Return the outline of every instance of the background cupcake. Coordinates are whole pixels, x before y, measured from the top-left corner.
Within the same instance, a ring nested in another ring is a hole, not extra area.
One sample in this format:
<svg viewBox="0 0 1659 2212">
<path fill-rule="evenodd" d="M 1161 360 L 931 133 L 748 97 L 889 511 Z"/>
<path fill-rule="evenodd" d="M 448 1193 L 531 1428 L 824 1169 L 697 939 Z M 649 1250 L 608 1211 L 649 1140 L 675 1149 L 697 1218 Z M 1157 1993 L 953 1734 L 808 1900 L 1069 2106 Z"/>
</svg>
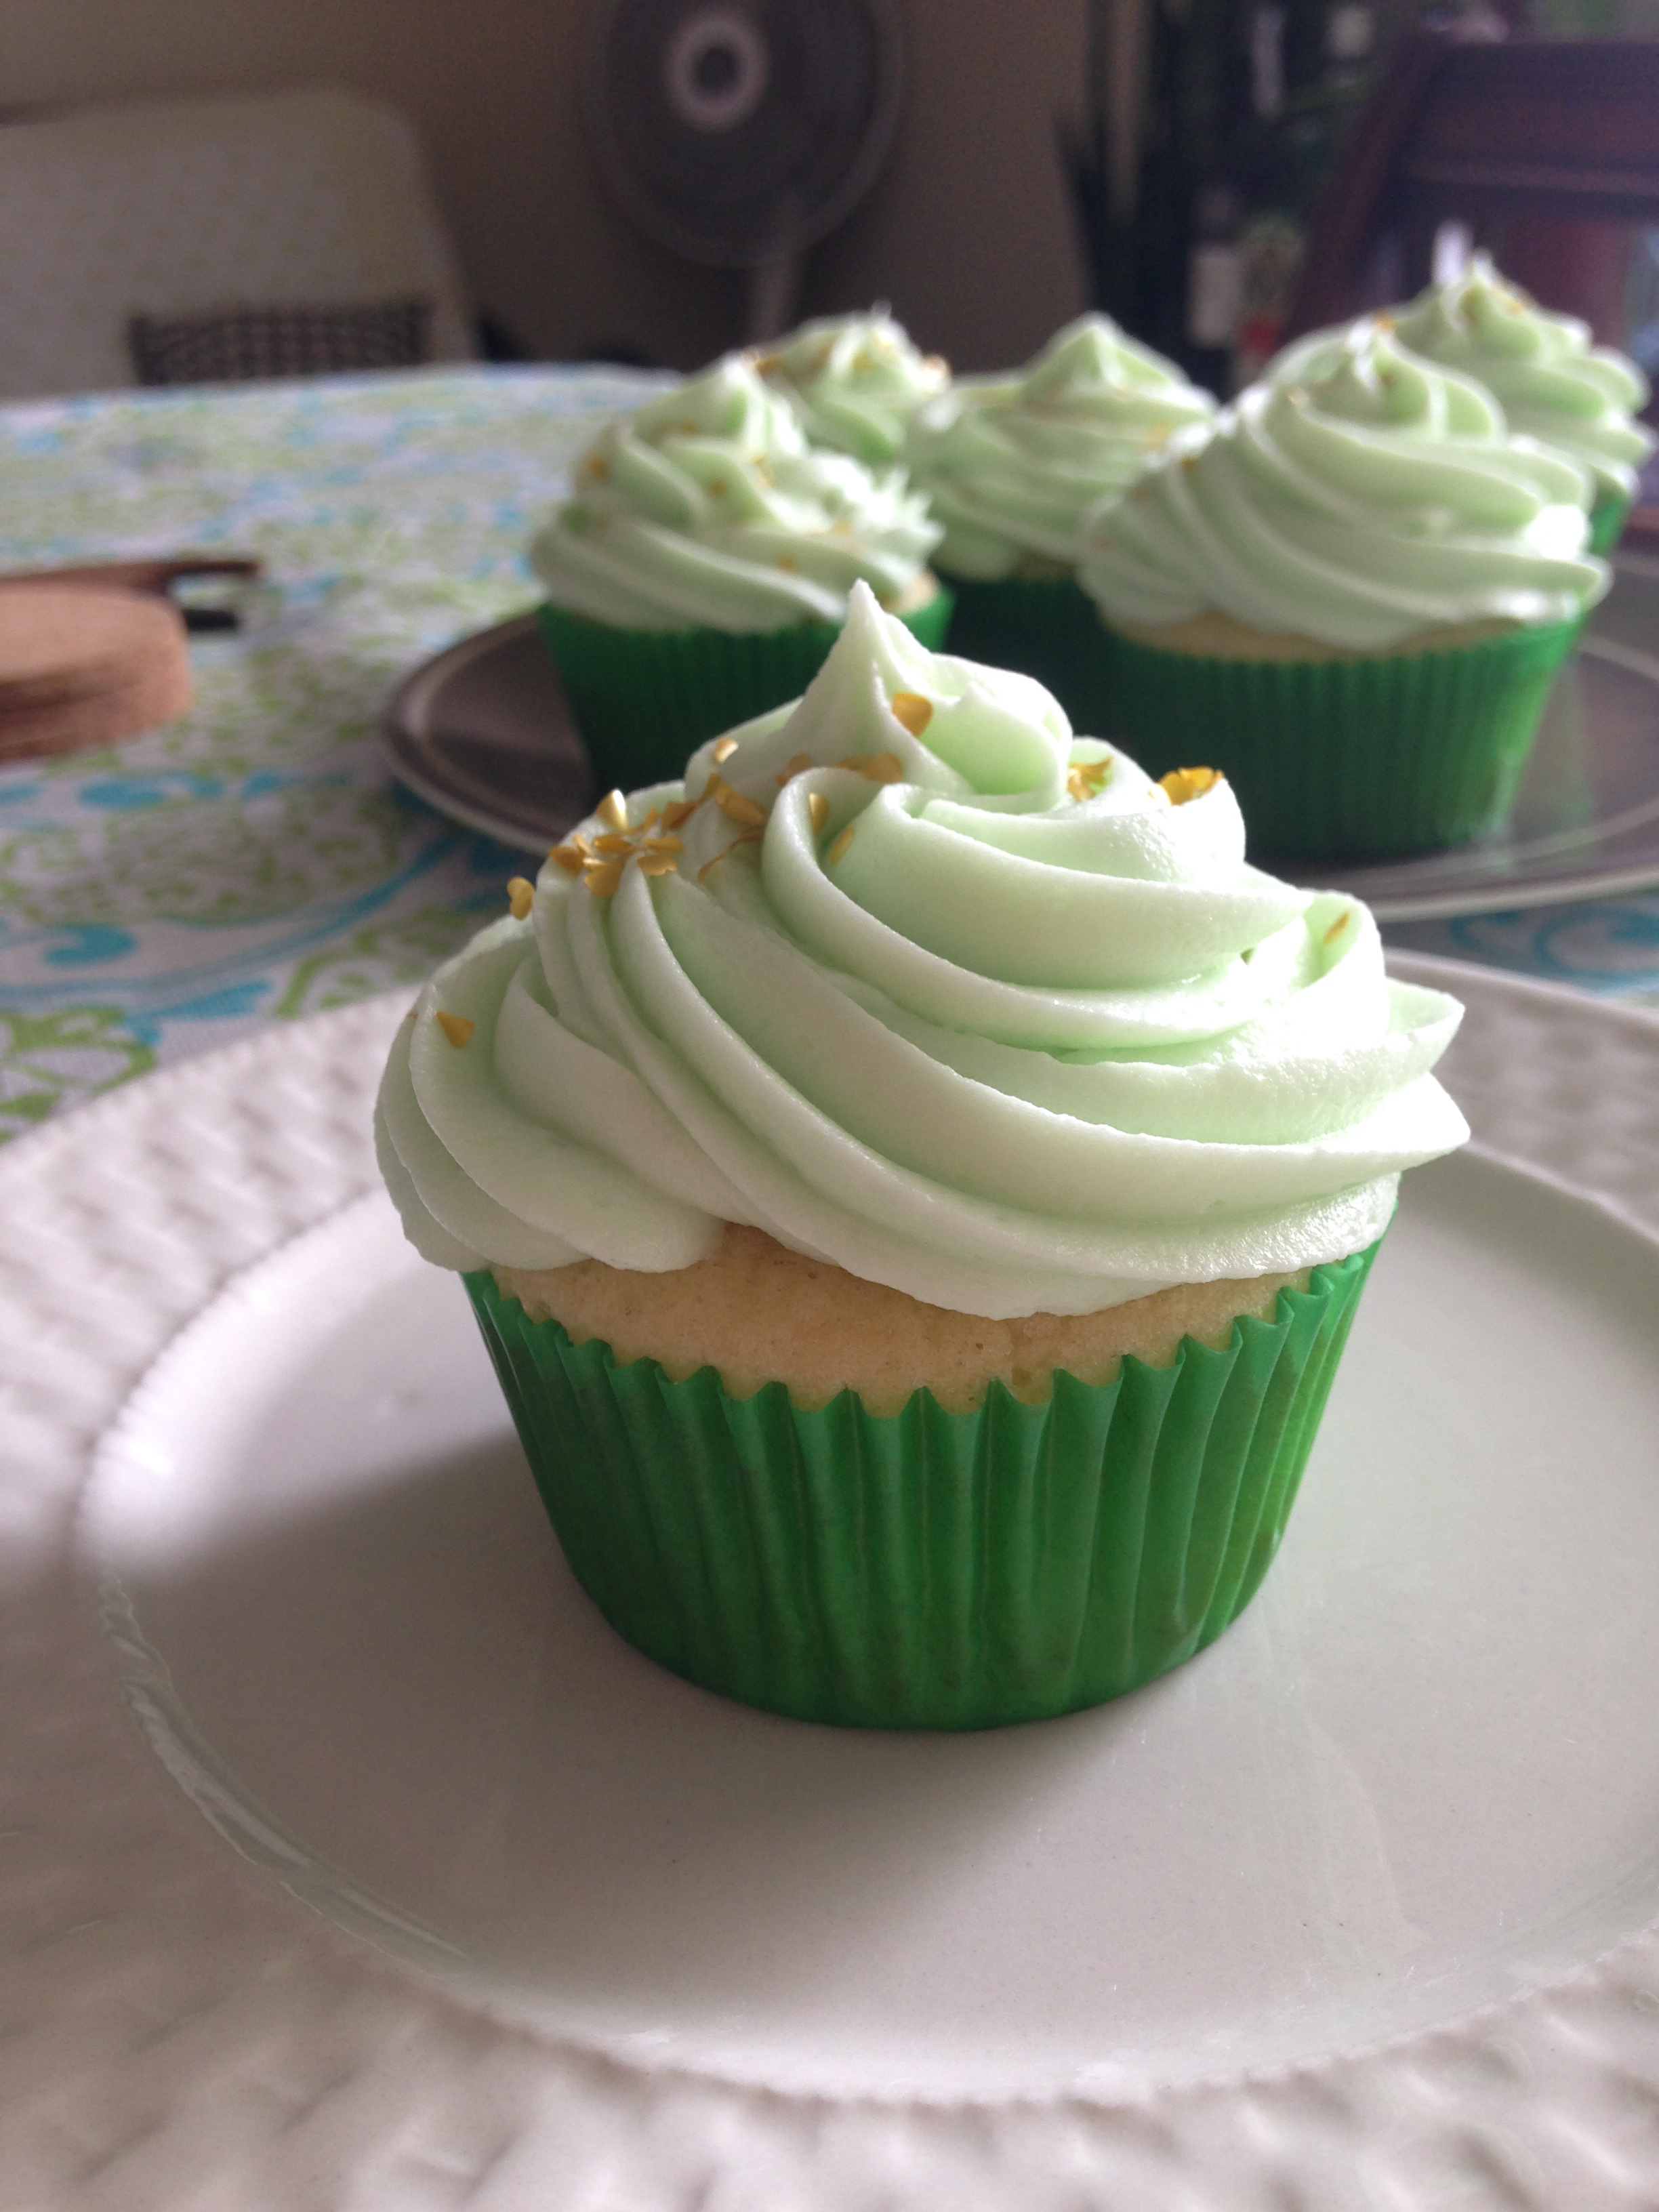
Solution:
<svg viewBox="0 0 1659 2212">
<path fill-rule="evenodd" d="M 1079 728 L 1097 729 L 1104 711 L 1102 643 L 1096 614 L 1076 585 L 1082 518 L 1096 500 L 1125 488 L 1179 429 L 1210 417 L 1215 404 L 1167 361 L 1126 337 L 1107 317 L 1091 313 L 1062 329 L 1025 369 L 1007 378 L 965 380 L 917 412 L 907 451 L 911 471 L 944 531 L 936 561 L 957 594 L 951 648 L 986 662 L 1031 673 L 1054 690 Z"/>
<path fill-rule="evenodd" d="M 1495 826 L 1510 805 L 1553 676 L 1609 574 L 1586 550 L 1587 477 L 1567 457 L 1512 435 L 1484 386 L 1409 353 L 1382 324 L 1370 319 L 1297 354 L 1297 369 L 1249 389 L 1211 430 L 1187 435 L 1126 497 L 1104 503 L 1090 517 L 1082 576 L 1119 641 L 1113 670 L 1115 727 L 1153 767 L 1207 757 L 1236 783 L 1255 843 L 1267 852 L 1329 858 L 1395 854 L 1462 842 Z"/>
<path fill-rule="evenodd" d="M 572 495 L 532 543 L 531 562 L 548 593 L 543 623 L 594 764 L 603 780 L 633 784 L 675 772 L 697 741 L 800 692 L 829 650 L 857 581 L 935 643 L 942 641 L 951 603 L 924 564 L 940 532 L 900 468 L 872 471 L 848 455 L 811 450 L 790 408 L 738 356 L 728 357 L 606 429 L 575 465 Z"/>
<path fill-rule="evenodd" d="M 1591 481 L 1590 548 L 1604 554 L 1616 543 L 1638 488 L 1638 470 L 1656 447 L 1653 434 L 1633 418 L 1650 397 L 1647 380 L 1633 362 L 1610 348 L 1592 348 L 1589 326 L 1574 318 L 1547 312 L 1498 275 L 1487 255 L 1477 253 L 1464 276 L 1428 290 L 1392 316 L 1397 338 L 1416 354 L 1477 379 L 1499 399 L 1510 428 L 1564 452 L 1586 471 Z"/>
<path fill-rule="evenodd" d="M 1097 741 L 1073 741 L 1055 702 L 1028 680 L 927 653 L 860 587 L 846 629 L 803 701 L 698 750 L 681 782 L 611 802 L 426 990 L 391 1056 L 378 1114 L 381 1161 L 412 1240 L 467 1280 L 542 1490 L 574 1571 L 622 1633 L 692 1680 L 799 1717 L 885 1725 L 978 1726 L 1068 1710 L 1132 1687 L 1210 1642 L 1247 1601 L 1273 1556 L 1400 1169 L 1462 1142 L 1463 1121 L 1428 1073 L 1456 1026 L 1451 1000 L 1388 982 L 1374 927 L 1354 901 L 1301 892 L 1246 866 L 1239 808 L 1224 781 L 1193 771 L 1160 786 Z"/>
<path fill-rule="evenodd" d="M 939 356 L 923 356 L 884 306 L 863 313 L 811 321 L 765 352 L 751 356 L 753 365 L 770 387 L 787 401 L 811 445 L 843 451 L 872 467 L 890 464 L 901 458 L 909 421 L 920 405 L 941 393 L 951 381 L 948 364 Z"/>
</svg>

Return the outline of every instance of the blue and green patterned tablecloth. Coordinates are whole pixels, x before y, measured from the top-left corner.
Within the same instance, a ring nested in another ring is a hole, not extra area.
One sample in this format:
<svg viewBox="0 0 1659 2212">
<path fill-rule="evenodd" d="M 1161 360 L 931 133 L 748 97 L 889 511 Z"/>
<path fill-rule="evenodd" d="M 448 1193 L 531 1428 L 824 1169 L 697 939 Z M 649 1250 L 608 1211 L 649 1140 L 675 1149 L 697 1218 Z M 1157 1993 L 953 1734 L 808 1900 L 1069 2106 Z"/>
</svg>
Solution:
<svg viewBox="0 0 1659 2212">
<path fill-rule="evenodd" d="M 1 568 L 216 548 L 261 556 L 268 567 L 240 635 L 198 641 L 196 704 L 180 722 L 122 747 L 0 769 L 0 1135 L 9 1135 L 124 1079 L 273 1019 L 288 1019 L 418 978 L 499 906 L 521 859 L 435 814 L 392 784 L 375 744 L 377 713 L 399 674 L 428 653 L 529 605 L 535 594 L 520 556 L 535 517 L 561 492 L 568 462 L 600 416 L 632 400 L 647 380 L 617 371 L 477 369 L 201 392 L 87 398 L 0 410 Z M 1397 941 L 1659 1001 L 1659 894 L 1398 930 Z"/>
</svg>

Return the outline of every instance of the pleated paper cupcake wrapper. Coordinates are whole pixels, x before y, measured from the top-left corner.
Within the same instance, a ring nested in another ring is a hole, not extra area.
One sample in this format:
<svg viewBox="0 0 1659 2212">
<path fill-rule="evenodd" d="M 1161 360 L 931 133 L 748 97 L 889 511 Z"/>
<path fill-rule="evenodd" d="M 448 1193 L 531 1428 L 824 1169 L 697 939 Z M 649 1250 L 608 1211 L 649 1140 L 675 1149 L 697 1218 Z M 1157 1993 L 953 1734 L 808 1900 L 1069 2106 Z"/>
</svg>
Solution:
<svg viewBox="0 0 1659 2212">
<path fill-rule="evenodd" d="M 980 1412 L 950 1413 L 924 1389 L 896 1416 L 872 1415 L 849 1390 L 820 1410 L 799 1410 L 781 1383 L 734 1400 L 711 1368 L 675 1382 L 652 1359 L 618 1365 L 603 1343 L 574 1344 L 556 1322 L 534 1322 L 482 1271 L 465 1280 L 545 1505 L 576 1578 L 624 1638 L 679 1675 L 744 1702 L 807 1720 L 875 1727 L 970 1729 L 1060 1714 L 1117 1697 L 1188 1659 L 1217 1637 L 1248 1603 L 1277 1550 L 1375 1248 L 1313 1272 L 1308 1291 L 1281 1292 L 1273 1320 L 1240 1319 L 1223 1351 L 1184 1338 L 1167 1369 L 1127 1358 L 1113 1382 L 1091 1386 L 1061 1373 L 1046 1405 L 1025 1406 L 994 1382 Z"/>
<path fill-rule="evenodd" d="M 1556 671 L 1574 645 L 1580 624 L 1577 621 L 1523 629 L 1466 647 L 1346 661 L 1286 663 L 1190 657 L 1120 637 L 1115 641 L 1113 733 L 1154 776 L 1180 766 L 1211 766 L 1229 776 L 1244 812 L 1252 855 L 1337 860 L 1399 856 L 1461 845 L 1498 829 L 1510 812 Z"/>
<path fill-rule="evenodd" d="M 1603 557 L 1610 555 L 1620 542 L 1632 502 L 1622 494 L 1608 494 L 1598 497 L 1590 509 L 1589 550 Z"/>
<path fill-rule="evenodd" d="M 1037 678 L 1060 701 L 1078 735 L 1103 735 L 1109 726 L 1113 643 L 1091 598 L 1071 578 L 977 580 L 951 579 L 957 604 L 950 630 L 949 650 L 954 654 L 995 667 L 1017 670 Z"/>
<path fill-rule="evenodd" d="M 737 634 L 706 629 L 630 629 L 599 623 L 544 604 L 539 611 L 543 634 L 557 663 L 568 701 L 597 775 L 605 785 L 629 789 L 678 776 L 690 751 L 705 740 L 801 695 L 826 658 L 840 631 L 833 623 L 810 623 L 766 633 Z M 942 647 L 951 618 L 951 594 L 942 587 L 931 601 L 900 617 L 929 650 Z"/>
</svg>

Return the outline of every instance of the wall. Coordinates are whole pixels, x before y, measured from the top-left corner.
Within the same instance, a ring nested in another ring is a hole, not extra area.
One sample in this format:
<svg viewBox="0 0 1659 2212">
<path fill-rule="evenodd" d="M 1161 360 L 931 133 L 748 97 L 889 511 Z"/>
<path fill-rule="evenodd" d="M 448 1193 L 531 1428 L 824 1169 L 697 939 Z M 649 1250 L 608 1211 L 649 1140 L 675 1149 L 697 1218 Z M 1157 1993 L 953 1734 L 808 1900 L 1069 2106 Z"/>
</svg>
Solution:
<svg viewBox="0 0 1659 2212">
<path fill-rule="evenodd" d="M 606 199 L 582 143 L 576 99 L 583 0 L 0 0 L 0 41 L 7 110 L 109 99 L 338 82 L 399 106 L 420 127 L 472 292 L 537 353 L 556 358 L 618 343 L 687 368 L 738 338 L 744 307 L 741 278 L 689 268 L 637 238 Z M 895 155 L 868 200 L 808 264 L 803 310 L 823 313 L 885 296 L 925 346 L 947 353 L 962 369 L 1002 366 L 1025 356 L 1080 306 L 1079 279 L 1052 145 L 1054 112 L 1075 105 L 1081 68 L 1083 0 L 902 0 L 910 69 Z"/>
</svg>

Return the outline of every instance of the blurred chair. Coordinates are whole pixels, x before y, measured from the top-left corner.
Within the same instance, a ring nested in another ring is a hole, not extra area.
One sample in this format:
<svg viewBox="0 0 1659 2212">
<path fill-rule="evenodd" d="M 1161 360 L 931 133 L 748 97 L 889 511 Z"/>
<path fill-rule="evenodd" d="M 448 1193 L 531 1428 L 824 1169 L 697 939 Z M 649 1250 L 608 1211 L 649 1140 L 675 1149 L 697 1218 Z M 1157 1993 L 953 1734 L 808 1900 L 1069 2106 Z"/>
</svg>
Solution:
<svg viewBox="0 0 1659 2212">
<path fill-rule="evenodd" d="M 1408 298 L 1430 280 L 1436 234 L 1449 222 L 1467 225 L 1476 244 L 1491 246 L 1503 269 L 1551 307 L 1583 315 L 1603 342 L 1621 342 L 1632 228 L 1659 222 L 1659 41 L 1540 40 L 1473 44 L 1424 36 L 1407 40 L 1353 127 L 1320 205 L 1285 337 L 1340 321 L 1389 298 Z"/>
<path fill-rule="evenodd" d="M 456 259 L 428 188 L 413 131 L 396 112 L 341 91 L 125 106 L 0 125 L 0 273 L 8 304 L 0 325 L 0 399 L 164 382 L 470 359 L 476 351 Z"/>
</svg>

